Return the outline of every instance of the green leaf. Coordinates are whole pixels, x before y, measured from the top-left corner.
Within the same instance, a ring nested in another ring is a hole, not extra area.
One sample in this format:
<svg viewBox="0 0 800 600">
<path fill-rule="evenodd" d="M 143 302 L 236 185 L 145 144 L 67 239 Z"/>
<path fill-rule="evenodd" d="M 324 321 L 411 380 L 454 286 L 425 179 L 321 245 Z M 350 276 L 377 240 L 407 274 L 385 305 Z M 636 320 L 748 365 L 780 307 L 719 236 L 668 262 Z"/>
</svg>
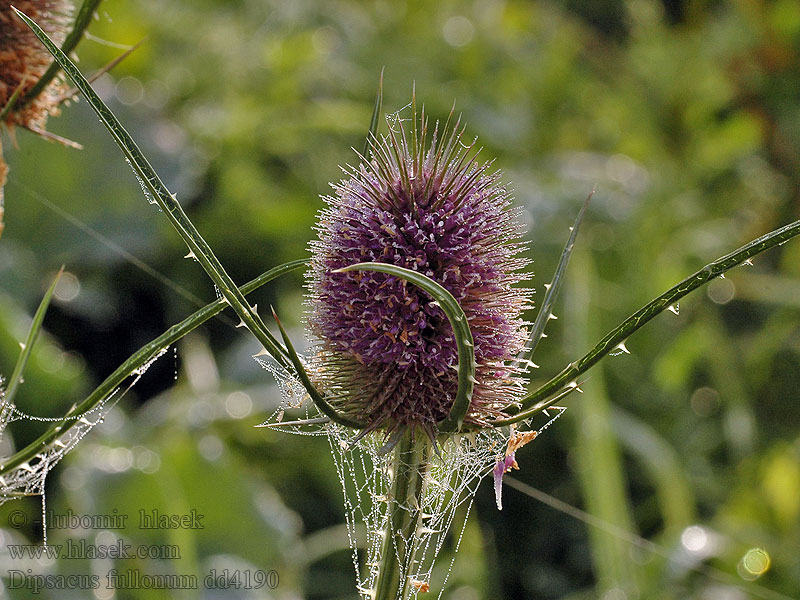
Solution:
<svg viewBox="0 0 800 600">
<path fill-rule="evenodd" d="M 92 89 L 90 84 L 64 52 L 60 50 L 35 22 L 18 10 L 14 9 L 44 45 L 87 100 L 128 160 L 144 189 L 149 191 L 164 214 L 182 238 L 190 250 L 190 256 L 194 256 L 215 284 L 225 300 L 233 309 L 245 325 L 277 362 L 285 368 L 289 366 L 287 351 L 267 329 L 254 307 L 250 307 L 205 240 L 182 209 L 175 196 L 167 188 L 140 150 L 135 142 L 112 112 Z"/>
<path fill-rule="evenodd" d="M 444 431 L 459 431 L 467 414 L 474 390 L 475 376 L 474 341 L 464 311 L 450 292 L 428 277 L 418 272 L 390 264 L 370 262 L 363 262 L 340 269 L 334 272 L 367 271 L 381 272 L 401 278 L 419 287 L 431 296 L 441 307 L 453 328 L 458 354 L 458 385 L 456 397 L 448 417 L 439 423 L 439 430 Z"/>
<path fill-rule="evenodd" d="M 529 362 L 534 353 L 537 346 L 543 337 L 545 327 L 552 314 L 552 307 L 559 293 L 579 229 L 581 223 L 595 190 L 593 189 L 586 199 L 571 229 L 570 235 L 562 253 L 552 281 L 547 288 L 545 296 L 532 328 L 526 348 L 515 361 L 517 366 Z"/>
<path fill-rule="evenodd" d="M 65 39 L 61 49 L 66 56 L 74 50 L 82 38 L 85 31 L 92 19 L 94 14 L 102 0 L 85 0 L 78 12 L 72 29 Z M 38 81 L 31 88 L 23 98 L 22 102 L 23 106 L 37 97 L 57 74 L 60 66 L 57 62 L 53 62 Z"/>
<path fill-rule="evenodd" d="M 64 271 L 63 265 L 49 287 L 35 313 L 26 339 L 22 346 L 22 350 L 10 378 L 8 387 L 3 398 L 3 403 L 8 405 L 12 404 L 17 391 L 22 381 L 24 370 L 31 355 L 34 344 L 41 330 L 45 315 L 59 280 Z"/>
<path fill-rule="evenodd" d="M 85 399 L 74 407 L 66 416 L 64 420 L 55 423 L 36 440 L 7 459 L 0 467 L 0 473 L 7 472 L 31 460 L 76 424 L 80 416 L 93 410 L 117 390 L 122 383 L 144 365 L 155 358 L 167 348 L 208 320 L 223 311 L 228 305 L 224 299 L 220 299 L 199 310 L 140 348 L 110 375 Z M 306 258 L 285 263 L 268 271 L 241 287 L 240 293 L 248 294 L 273 279 L 304 266 L 309 262 Z"/>
</svg>

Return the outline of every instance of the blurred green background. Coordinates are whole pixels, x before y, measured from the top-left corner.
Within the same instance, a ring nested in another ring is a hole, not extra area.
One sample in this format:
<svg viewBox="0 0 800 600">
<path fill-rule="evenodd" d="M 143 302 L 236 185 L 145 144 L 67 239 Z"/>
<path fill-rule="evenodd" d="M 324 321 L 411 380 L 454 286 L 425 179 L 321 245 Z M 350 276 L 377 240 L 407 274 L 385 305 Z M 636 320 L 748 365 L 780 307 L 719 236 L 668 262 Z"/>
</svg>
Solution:
<svg viewBox="0 0 800 600">
<path fill-rule="evenodd" d="M 413 84 L 428 113 L 444 119 L 454 103 L 489 158 L 494 157 L 527 222 L 537 298 L 548 282 L 581 200 L 597 187 L 547 339 L 538 348 L 541 380 L 581 354 L 632 311 L 706 262 L 800 215 L 800 4 L 792 0 L 664 0 L 415 2 L 411 1 L 120 0 L 105 2 L 77 52 L 82 70 L 92 72 L 145 36 L 142 47 L 94 86 L 129 129 L 237 282 L 243 282 L 279 263 L 305 256 L 320 198 L 363 144 L 380 70 L 386 68 L 384 109 L 392 113 L 408 104 Z M 520 453 L 515 479 L 589 513 L 547 504 L 519 484 L 505 487 L 503 512 L 496 511 L 491 484 L 482 484 L 444 598 L 736 600 L 800 596 L 800 242 L 793 240 L 682 301 L 678 315 L 666 313 L 628 340 L 629 355 L 610 357 L 592 371 L 583 395 L 569 398 L 567 415 Z M 326 440 L 256 429 L 280 399 L 271 377 L 249 357 L 259 348 L 231 319 L 211 322 L 159 360 L 107 418 L 55 469 L 47 484 L 48 507 L 55 514 L 129 514 L 131 528 L 114 534 L 133 544 L 177 544 L 181 560 L 24 562 L 0 550 L 0 568 L 50 573 L 106 573 L 110 568 L 205 575 L 212 569 L 275 569 L 281 578 L 276 589 L 196 591 L 96 590 L 96 598 L 356 598 L 340 488 Z M 213 287 L 160 213 L 146 202 L 129 168 L 84 101 L 78 101 L 49 123 L 49 130 L 85 145 L 77 152 L 17 131 L 17 148 L 3 140 L 11 175 L 5 190 L 7 228 L 0 242 L 0 372 L 9 376 L 29 319 L 56 270 L 65 263 L 67 271 L 18 397 L 19 407 L 34 415 L 59 416 L 142 344 L 215 296 Z M 303 275 L 294 273 L 253 295 L 260 307 L 272 303 L 301 340 Z M 4 504 L 0 517 L 3 544 L 40 540 L 38 498 Z M 204 530 L 142 531 L 135 527 L 139 510 L 204 514 Z M 50 529 L 49 543 L 110 543 L 108 531 Z M 17 423 L 1 449 L 5 456 L 42 431 L 29 423 Z M 44 590 L 40 598 L 87 598 L 92 592 Z M 30 518 L 22 529 L 9 528 L 7 514 L 22 509 Z M 4 589 L 4 597 L 30 598 L 30 591 Z M 136 259 L 164 276 L 144 272 Z"/>
</svg>

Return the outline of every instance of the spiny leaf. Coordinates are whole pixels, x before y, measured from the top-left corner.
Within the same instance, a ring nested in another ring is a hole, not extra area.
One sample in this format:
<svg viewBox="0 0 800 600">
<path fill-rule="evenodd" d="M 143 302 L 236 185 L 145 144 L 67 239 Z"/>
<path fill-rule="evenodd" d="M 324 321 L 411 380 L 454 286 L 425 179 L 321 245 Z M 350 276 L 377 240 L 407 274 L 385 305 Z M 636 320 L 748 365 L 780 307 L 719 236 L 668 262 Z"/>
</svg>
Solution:
<svg viewBox="0 0 800 600">
<path fill-rule="evenodd" d="M 494 421 L 494 426 L 501 426 L 522 420 L 539 412 L 553 403 L 549 399 L 569 382 L 573 381 L 626 340 L 630 335 L 652 319 L 691 292 L 764 251 L 784 243 L 800 234 L 800 219 L 768 233 L 713 261 L 660 295 L 625 319 L 620 325 L 613 329 L 584 356 L 566 366 L 561 372 L 544 384 L 524 397 L 518 407 L 512 407 L 507 410 L 513 417 Z"/>
<path fill-rule="evenodd" d="M 572 228 L 567 242 L 563 250 L 552 281 L 548 287 L 540 309 L 532 328 L 526 348 L 516 360 L 516 366 L 528 362 L 533 355 L 538 344 L 543 337 L 545 327 L 552 314 L 552 307 L 559 293 L 579 229 L 581 223 L 595 190 L 593 189 L 588 196 L 579 212 Z"/>
<path fill-rule="evenodd" d="M 61 46 L 61 50 L 67 55 L 74 50 L 82 38 L 85 31 L 92 19 L 94 14 L 102 0 L 85 0 L 78 12 L 72 29 Z M 23 98 L 22 103 L 24 105 L 36 98 L 52 80 L 58 72 L 59 66 L 58 62 L 53 62 L 38 81 L 33 85 Z"/>
<path fill-rule="evenodd" d="M 509 418 L 501 419 L 492 422 L 492 427 L 503 427 L 529 419 L 541 413 L 546 411 L 562 399 L 576 391 L 582 393 L 580 386 L 586 381 L 580 382 L 574 381 L 562 388 L 554 395 L 538 403 L 534 406 Z"/>
<path fill-rule="evenodd" d="M 365 271 L 373 271 L 385 273 L 407 281 L 419 287 L 431 296 L 440 306 L 447 317 L 453 329 L 458 353 L 458 385 L 456 397 L 448 417 L 441 421 L 438 426 L 441 431 L 457 431 L 461 429 L 473 395 L 475 376 L 474 341 L 464 311 L 450 292 L 428 277 L 416 271 L 385 263 L 363 262 L 340 269 L 334 272 Z"/>
<path fill-rule="evenodd" d="M 281 366 L 289 367 L 287 351 L 267 329 L 259 315 L 249 305 L 208 244 L 185 213 L 175 197 L 167 188 L 121 123 L 94 91 L 89 83 L 63 51 L 58 48 L 41 28 L 21 11 L 14 9 L 16 13 L 32 30 L 84 96 L 126 157 L 143 187 L 151 192 L 157 204 L 225 298 L 250 331 Z"/>
</svg>

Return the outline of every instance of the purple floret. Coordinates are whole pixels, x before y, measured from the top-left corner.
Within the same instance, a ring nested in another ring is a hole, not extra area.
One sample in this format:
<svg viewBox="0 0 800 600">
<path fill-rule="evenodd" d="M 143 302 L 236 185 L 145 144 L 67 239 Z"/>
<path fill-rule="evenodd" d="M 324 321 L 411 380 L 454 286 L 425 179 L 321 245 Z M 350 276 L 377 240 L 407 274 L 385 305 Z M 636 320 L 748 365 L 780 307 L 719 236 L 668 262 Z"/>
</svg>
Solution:
<svg viewBox="0 0 800 600">
<path fill-rule="evenodd" d="M 366 261 L 387 263 L 418 271 L 438 282 L 456 298 L 468 318 L 475 345 L 477 383 L 466 422 L 482 426 L 516 399 L 522 384 L 520 374 L 507 365 L 523 346 L 527 334 L 519 313 L 527 306 L 528 292 L 512 286 L 520 281 L 519 269 L 526 264 L 518 255 L 522 247 L 517 212 L 509 209 L 510 197 L 486 164 L 477 164 L 455 133 L 424 153 L 405 143 L 404 131 L 383 139 L 373 147 L 372 160 L 349 172 L 349 178 L 336 185 L 318 224 L 319 241 L 312 242 L 309 325 L 316 342 L 315 376 L 322 389 L 336 398 L 337 408 L 375 428 L 419 424 L 431 430 L 450 410 L 457 387 L 457 353 L 452 329 L 442 310 L 420 289 L 398 277 L 372 272 L 333 273 L 336 269 Z"/>
</svg>

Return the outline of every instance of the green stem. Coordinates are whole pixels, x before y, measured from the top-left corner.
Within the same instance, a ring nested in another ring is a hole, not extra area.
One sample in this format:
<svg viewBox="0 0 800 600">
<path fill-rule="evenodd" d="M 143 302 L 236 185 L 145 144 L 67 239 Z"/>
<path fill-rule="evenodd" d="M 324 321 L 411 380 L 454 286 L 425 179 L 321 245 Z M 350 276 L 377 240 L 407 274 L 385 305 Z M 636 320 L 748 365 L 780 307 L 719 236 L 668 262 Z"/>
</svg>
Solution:
<svg viewBox="0 0 800 600">
<path fill-rule="evenodd" d="M 394 450 L 390 496 L 387 503 L 387 510 L 376 584 L 373 596 L 374 600 L 405 600 L 409 598 L 412 590 L 408 575 L 414 564 L 414 542 L 421 519 L 421 503 L 429 466 L 431 444 L 424 432 L 408 430 Z"/>
</svg>

